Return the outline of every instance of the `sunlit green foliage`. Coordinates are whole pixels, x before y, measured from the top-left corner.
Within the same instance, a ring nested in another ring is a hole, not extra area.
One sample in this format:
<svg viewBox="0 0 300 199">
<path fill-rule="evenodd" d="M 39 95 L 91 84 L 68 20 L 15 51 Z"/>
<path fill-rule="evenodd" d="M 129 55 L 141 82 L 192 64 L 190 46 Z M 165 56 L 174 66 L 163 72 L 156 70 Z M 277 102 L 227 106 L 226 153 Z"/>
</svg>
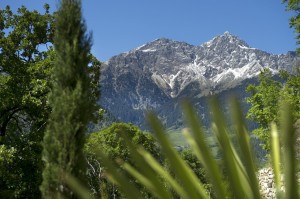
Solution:
<svg viewBox="0 0 300 199">
<path fill-rule="evenodd" d="M 297 44 L 300 44 L 300 0 L 282 0 L 283 3 L 285 3 L 288 11 L 291 11 L 296 14 L 294 16 L 290 18 L 290 27 L 293 28 L 294 28 L 296 34 L 297 34 L 296 38 Z M 300 49 L 297 49 L 298 53 L 300 52 Z"/>
<path fill-rule="evenodd" d="M 49 12 L 49 4 L 44 6 L 45 12 L 42 14 L 36 11 L 29 11 L 24 6 L 18 9 L 17 13 L 13 13 L 8 5 L 4 10 L 0 9 L 0 100 L 0 144 L 8 148 L 14 148 L 18 155 L 13 157 L 13 161 L 7 161 L 6 166 L 10 171 L 2 171 L 6 173 L 0 177 L 1 181 L 0 194 L 8 190 L 12 198 L 40 198 L 39 186 L 42 181 L 42 174 L 43 163 L 41 159 L 42 147 L 41 143 L 51 108 L 48 103 L 47 96 L 50 90 L 52 69 L 56 58 L 56 53 L 52 46 L 54 30 L 54 14 Z M 99 87 L 100 63 L 97 59 L 90 55 L 90 66 L 88 69 L 91 77 L 93 77 L 91 87 L 94 93 L 89 97 L 98 99 L 99 93 Z"/>
<path fill-rule="evenodd" d="M 217 102 L 212 99 L 211 107 L 213 118 L 213 132 L 218 140 L 219 146 L 223 152 L 221 163 L 222 167 L 215 160 L 204 139 L 204 134 L 202 130 L 196 114 L 188 103 L 185 103 L 184 108 L 186 118 L 189 129 L 184 131 L 186 138 L 198 160 L 204 167 L 207 173 L 208 179 L 212 186 L 212 191 L 217 198 L 261 198 L 256 173 L 256 167 L 249 136 L 243 120 L 241 109 L 236 101 L 232 101 L 232 120 L 234 124 L 233 130 L 236 134 L 240 153 L 238 153 L 231 141 L 228 134 L 228 129 L 225 124 L 225 119 Z M 131 151 L 131 156 L 138 167 L 136 167 L 127 162 L 119 161 L 120 167 L 118 166 L 102 152 L 97 153 L 101 156 L 103 163 L 107 168 L 107 177 L 113 182 L 118 185 L 125 195 L 129 198 L 144 198 L 136 187 L 127 183 L 129 174 L 135 178 L 154 196 L 158 198 L 172 198 L 172 192 L 175 191 L 181 198 L 209 198 L 209 194 L 205 191 L 203 183 L 199 180 L 188 166 L 174 149 L 165 135 L 164 129 L 159 121 L 152 113 L 149 117 L 149 121 L 158 140 L 170 164 L 170 169 L 177 174 L 177 178 L 175 178 L 162 166 L 155 159 L 151 154 L 142 148 Z M 273 140 L 272 149 L 273 168 L 278 167 L 275 170 L 276 179 L 284 173 L 285 177 L 285 184 L 281 185 L 277 185 L 277 187 L 285 186 L 285 193 L 277 189 L 278 198 L 299 198 L 299 185 L 296 181 L 295 169 L 296 163 L 293 145 L 295 145 L 292 109 L 293 107 L 284 103 L 280 110 L 281 115 L 279 132 L 281 132 L 282 137 L 284 161 L 281 161 L 279 154 L 280 153 L 279 140 L 276 131 L 272 127 L 272 138 Z M 284 172 L 279 171 L 281 167 L 277 165 L 282 165 Z M 224 176 L 222 169 L 223 167 L 226 171 Z M 131 145 L 128 139 L 129 146 Z"/>
<path fill-rule="evenodd" d="M 5 10 L 0 9 L 0 113 L 0 144 L 3 144 L 7 149 L 14 148 L 16 156 L 13 157 L 13 161 L 6 162 L 6 166 L 2 172 L 1 180 L 0 193 L 7 191 L 11 193 L 11 198 L 39 198 L 40 194 L 38 186 L 41 182 L 41 169 L 42 167 L 41 154 L 42 147 L 40 143 L 42 139 L 45 126 L 50 110 L 47 101 L 47 94 L 49 91 L 49 77 L 53 63 L 53 51 L 50 44 L 53 40 L 53 23 L 54 17 L 49 12 L 49 5 L 44 5 L 45 11 L 42 15 L 36 11 L 30 11 L 23 7 L 19 8 L 17 13 L 13 13 L 8 5 Z"/>
<path fill-rule="evenodd" d="M 45 4 L 45 14 L 41 14 L 36 11 L 31 12 L 24 7 L 19 8 L 17 14 L 13 14 L 8 5 L 5 10 L 0 10 L 0 16 L 1 20 L 0 29 L 0 89 L 0 135 L 3 136 L 8 133 L 22 133 L 29 128 L 40 128 L 48 115 L 47 108 L 46 95 L 49 90 L 49 84 L 48 79 L 53 58 L 51 55 L 52 50 L 47 47 L 53 40 L 53 15 L 49 14 L 49 6 Z"/>
<path fill-rule="evenodd" d="M 52 107 L 51 122 L 44 140 L 46 168 L 44 175 L 46 180 L 42 187 L 44 197 L 60 197 L 59 191 L 68 198 L 75 197 L 74 193 L 83 198 L 90 198 L 88 191 L 80 191 L 82 187 L 73 176 L 82 180 L 83 172 L 81 164 L 86 162 L 82 154 L 84 126 L 93 119 L 92 114 L 96 114 L 96 103 L 99 93 L 99 62 L 89 54 L 90 43 L 80 14 L 80 0 L 64 0 L 72 4 L 64 7 L 68 12 L 60 11 L 61 16 L 57 32 L 61 33 L 56 39 L 55 51 L 51 46 L 54 30 L 54 17 L 49 12 L 49 6 L 45 4 L 45 13 L 31 12 L 24 7 L 20 8 L 17 14 L 13 14 L 9 7 L 0 11 L 0 159 L 0 198 L 41 198 L 38 186 L 41 182 L 41 169 L 43 165 L 41 158 L 41 142 L 49 114 Z M 131 125 L 123 124 L 99 134 L 93 134 L 87 144 L 90 168 L 98 167 L 102 178 L 108 179 L 128 198 L 144 198 L 149 193 L 156 198 L 172 198 L 176 196 L 183 198 L 209 198 L 210 196 L 205 186 L 207 181 L 211 184 L 213 195 L 219 198 L 260 198 L 255 171 L 255 164 L 248 136 L 238 104 L 234 103 L 232 113 L 239 150 L 235 149 L 230 139 L 219 105 L 214 101 L 211 106 L 213 121 L 212 128 L 223 154 L 221 164 L 215 160 L 211 150 L 205 140 L 202 128 L 194 112 L 188 103 L 184 107 L 188 128 L 183 132 L 194 153 L 179 154 L 165 136 L 165 131 L 157 118 L 153 115 L 149 115 L 149 121 L 168 160 L 168 169 L 163 163 L 156 145 L 150 135 L 141 133 L 137 128 Z M 296 166 L 294 147 L 290 147 L 295 144 L 294 121 L 300 116 L 299 89 L 299 72 L 292 75 L 286 74 L 286 84 L 270 79 L 270 75 L 266 70 L 263 79 L 258 87 L 248 87 L 253 94 L 252 103 L 256 104 L 250 112 L 250 117 L 258 122 L 262 127 L 261 136 L 266 142 L 271 154 L 277 191 L 284 198 L 299 198 L 299 187 L 296 181 Z M 297 15 L 291 19 L 291 25 L 300 34 L 299 1 L 287 1 L 288 9 L 296 11 Z M 285 178 L 285 193 L 280 193 L 280 185 L 281 168 L 284 168 Z M 53 91 L 50 98 L 51 107 L 49 106 L 47 96 L 50 89 L 50 74 L 54 71 Z M 101 182 L 99 190 L 102 198 L 109 197 L 108 190 Z M 279 99 L 288 104 L 279 109 Z M 269 125 L 271 121 L 276 121 L 270 131 Z M 267 140 L 272 136 L 271 149 Z M 74 23 L 65 23 L 70 19 L 75 19 Z M 148 193 L 141 191 L 141 187 L 148 190 Z M 73 13 L 73 4 L 78 5 Z M 282 147 L 278 141 L 281 135 Z M 207 172 L 204 177 L 202 168 Z M 281 147 L 284 153 L 280 157 Z M 86 67 L 90 62 L 92 67 Z M 98 142 L 105 144 L 98 146 Z M 100 172 L 103 167 L 105 172 Z M 56 66 L 53 71 L 54 62 Z"/>
<path fill-rule="evenodd" d="M 252 132 L 259 137 L 263 142 L 263 148 L 269 151 L 270 147 L 270 142 L 269 126 L 272 121 L 277 122 L 278 118 L 278 113 L 279 107 L 278 102 L 280 98 L 280 92 L 282 88 L 282 83 L 271 78 L 273 75 L 269 69 L 264 69 L 259 76 L 259 85 L 256 86 L 251 84 L 247 87 L 246 91 L 252 95 L 246 101 L 252 105 L 248 111 L 247 117 L 252 120 L 258 123 L 259 127 Z"/>
<path fill-rule="evenodd" d="M 286 79 L 286 81 L 281 92 L 281 96 L 283 100 L 284 100 L 290 104 L 293 105 L 294 111 L 293 109 L 294 120 L 296 120 L 300 119 L 300 68 L 297 68 L 295 72 L 292 74 L 287 74 L 285 75 Z"/>
<path fill-rule="evenodd" d="M 154 156 L 159 157 L 159 150 L 155 143 L 155 141 L 152 135 L 148 133 L 144 133 L 137 127 L 132 124 L 122 123 L 113 123 L 111 126 L 99 132 L 90 134 L 88 137 L 85 147 L 85 151 L 90 155 L 96 155 L 98 150 L 100 150 L 113 160 L 117 158 L 121 158 L 122 160 L 130 162 L 129 150 L 123 138 L 125 136 L 132 141 L 135 146 L 141 145 L 142 146 L 153 154 Z"/>
<path fill-rule="evenodd" d="M 135 126 L 131 124 L 121 123 L 113 123 L 111 126 L 99 132 L 90 134 L 87 139 L 85 146 L 85 152 L 87 156 L 89 167 L 89 183 L 94 193 L 99 197 L 107 194 L 111 199 L 113 196 L 118 198 L 121 197 L 117 186 L 107 182 L 107 180 L 104 174 L 105 172 L 105 168 L 103 165 L 101 158 L 98 158 L 98 151 L 102 151 L 110 160 L 121 159 L 124 161 L 129 162 L 133 164 L 134 162 L 130 156 L 130 150 L 123 138 L 124 136 L 131 141 L 135 147 L 142 146 L 150 152 L 156 159 L 160 159 L 159 149 L 152 135 L 148 133 L 144 133 L 139 129 Z"/>
<path fill-rule="evenodd" d="M 293 105 L 294 108 L 292 113 L 294 116 L 294 122 L 300 118 L 300 70 L 298 69 L 292 74 L 288 73 L 282 70 L 279 75 L 281 77 L 274 78 L 273 75 L 269 69 L 264 69 L 259 76 L 259 85 L 254 85 L 250 84 L 247 88 L 247 92 L 249 92 L 251 96 L 247 98 L 247 102 L 251 104 L 251 106 L 247 113 L 247 117 L 252 120 L 256 122 L 259 126 L 252 132 L 256 135 L 263 141 L 262 145 L 264 149 L 270 151 L 270 125 L 272 121 L 278 124 L 279 118 L 279 101 L 281 100 Z"/>
</svg>

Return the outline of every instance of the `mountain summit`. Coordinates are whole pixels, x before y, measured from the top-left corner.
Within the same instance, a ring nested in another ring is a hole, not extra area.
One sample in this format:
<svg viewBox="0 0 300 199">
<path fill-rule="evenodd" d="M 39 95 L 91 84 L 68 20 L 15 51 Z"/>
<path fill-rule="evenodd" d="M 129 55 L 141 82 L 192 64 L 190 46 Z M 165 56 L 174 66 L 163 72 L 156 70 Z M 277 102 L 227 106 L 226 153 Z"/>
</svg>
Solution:
<svg viewBox="0 0 300 199">
<path fill-rule="evenodd" d="M 222 35 L 218 36 L 207 42 L 202 45 L 209 48 L 220 48 L 229 47 L 234 48 L 238 47 L 243 48 L 250 48 L 250 47 L 247 43 L 240 39 L 236 36 L 232 34 L 227 31 Z"/>
<path fill-rule="evenodd" d="M 263 68 L 270 68 L 275 75 L 281 68 L 291 72 L 295 64 L 299 59 L 291 52 L 286 55 L 275 55 L 250 47 L 247 43 L 230 33 L 226 32 L 222 35 L 218 36 L 207 42 L 201 45 L 197 46 L 164 38 L 157 39 L 132 50 L 126 53 L 123 53 L 110 59 L 103 68 L 101 81 L 102 89 L 102 94 L 101 105 L 122 121 L 134 123 L 143 127 L 144 121 L 144 115 L 145 111 L 150 109 L 156 111 L 159 116 L 164 119 L 167 126 L 177 125 L 180 117 L 178 104 L 181 99 L 187 97 L 197 102 L 200 113 L 205 97 L 213 93 L 220 94 L 245 86 L 245 82 L 255 79 Z"/>
</svg>

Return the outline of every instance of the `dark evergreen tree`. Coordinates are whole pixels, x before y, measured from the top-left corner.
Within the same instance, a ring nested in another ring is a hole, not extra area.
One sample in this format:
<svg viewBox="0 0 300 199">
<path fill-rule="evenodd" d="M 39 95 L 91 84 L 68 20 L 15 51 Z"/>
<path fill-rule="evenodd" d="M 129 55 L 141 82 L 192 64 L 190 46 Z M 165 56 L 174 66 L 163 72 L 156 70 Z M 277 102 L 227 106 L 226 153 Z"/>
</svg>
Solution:
<svg viewBox="0 0 300 199">
<path fill-rule="evenodd" d="M 55 66 L 53 72 L 53 81 L 52 90 L 49 97 L 49 102 L 52 108 L 52 112 L 50 116 L 50 120 L 45 134 L 43 143 L 44 147 L 43 154 L 43 159 L 45 163 L 45 167 L 43 173 L 43 180 L 41 188 L 43 198 L 76 198 L 72 191 L 70 190 L 66 181 L 66 174 L 69 174 L 77 178 L 81 181 L 85 182 L 86 162 L 83 153 L 83 149 L 86 126 L 88 122 L 92 120 L 94 111 L 97 107 L 95 102 L 96 98 L 91 94 L 93 82 L 88 74 L 89 69 L 88 65 L 90 60 L 91 36 L 86 34 L 86 27 L 81 14 L 81 0 L 62 0 L 56 18 L 56 29 L 54 41 L 54 46 L 57 54 Z"/>
</svg>

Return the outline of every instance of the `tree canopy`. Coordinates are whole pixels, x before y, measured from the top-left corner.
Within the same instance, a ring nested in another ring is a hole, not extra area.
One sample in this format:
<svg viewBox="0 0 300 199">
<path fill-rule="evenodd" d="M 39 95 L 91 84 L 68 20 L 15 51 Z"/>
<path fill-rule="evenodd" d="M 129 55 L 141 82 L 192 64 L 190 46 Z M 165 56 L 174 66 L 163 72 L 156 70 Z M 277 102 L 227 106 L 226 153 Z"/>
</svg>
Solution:
<svg viewBox="0 0 300 199">
<path fill-rule="evenodd" d="M 263 141 L 262 145 L 265 150 L 270 151 L 270 126 L 271 122 L 278 123 L 279 108 L 280 104 L 286 102 L 290 104 L 294 107 L 293 112 L 292 112 L 296 122 L 300 117 L 300 67 L 296 64 L 293 72 L 280 71 L 279 75 L 275 75 L 268 69 L 262 70 L 258 79 L 260 84 L 256 85 L 251 84 L 246 89 L 251 95 L 246 101 L 252 105 L 247 114 L 248 118 L 256 122 L 259 126 L 253 132 Z M 298 44 L 300 44 L 300 0 L 283 0 L 283 3 L 286 3 L 287 10 L 292 11 L 296 14 L 290 18 L 290 27 L 294 29 L 297 35 L 296 39 Z M 299 55 L 300 51 L 297 48 L 298 53 Z"/>
<path fill-rule="evenodd" d="M 252 132 L 256 135 L 263 141 L 262 145 L 265 150 L 270 150 L 270 126 L 271 122 L 278 123 L 279 117 L 279 109 L 280 103 L 286 102 L 290 104 L 294 107 L 293 112 L 292 111 L 295 121 L 300 118 L 300 70 L 296 68 L 296 72 L 294 74 L 290 74 L 282 70 L 279 75 L 273 76 L 272 72 L 268 69 L 264 69 L 259 76 L 259 84 L 257 85 L 250 84 L 247 88 L 246 91 L 250 93 L 250 97 L 247 98 L 247 102 L 251 104 L 251 106 L 247 113 L 247 117 L 252 120 L 256 122 L 259 126 Z"/>
<path fill-rule="evenodd" d="M 52 76 L 54 64 L 56 61 L 56 51 L 53 46 L 54 33 L 56 29 L 55 24 L 55 13 L 49 13 L 49 4 L 45 4 L 43 14 L 35 10 L 31 11 L 23 6 L 14 13 L 8 5 L 5 9 L 0 9 L 0 118 L 0 145 L 4 146 L 1 155 L 10 154 L 10 161 L 3 161 L 0 174 L 0 193 L 9 193 L 11 198 L 41 198 L 39 187 L 42 181 L 42 173 L 43 163 L 41 158 L 42 148 L 41 144 L 48 121 L 49 115 L 53 109 L 49 105 L 48 95 L 52 86 Z M 90 89 L 92 93 L 88 98 L 95 100 L 99 97 L 99 88 L 100 62 L 90 54 L 88 56 L 89 63 L 88 72 L 91 79 Z M 97 110 L 93 114 L 98 115 Z"/>
<path fill-rule="evenodd" d="M 98 154 L 99 151 L 103 152 L 111 161 L 115 161 L 117 159 L 121 160 L 125 162 L 129 162 L 133 163 L 129 147 L 124 139 L 126 137 L 132 142 L 136 149 L 141 146 L 151 153 L 156 159 L 160 160 L 160 150 L 151 134 L 142 132 L 140 129 L 132 124 L 120 123 L 114 123 L 109 127 L 104 129 L 99 132 L 93 133 L 88 136 L 85 146 L 85 152 L 87 156 L 89 165 L 89 174 L 90 172 L 89 183 L 91 188 L 95 194 L 99 197 L 105 195 L 111 196 L 115 195 L 115 197 L 120 196 L 120 194 L 117 187 L 110 183 L 108 183 L 105 176 L 104 178 L 105 168 L 101 159 Z"/>
<path fill-rule="evenodd" d="M 291 11 L 295 13 L 295 15 L 294 16 L 290 18 L 290 27 L 293 28 L 294 28 L 296 34 L 297 34 L 296 38 L 297 44 L 300 44 L 300 0 L 282 0 L 282 2 L 286 4 L 286 7 L 288 11 Z M 299 47 L 297 50 L 298 54 L 300 51 Z"/>
<path fill-rule="evenodd" d="M 246 91 L 250 93 L 251 97 L 247 98 L 247 102 L 251 104 L 251 106 L 247 113 L 247 117 L 252 120 L 258 123 L 259 127 L 254 130 L 254 134 L 258 136 L 263 142 L 263 148 L 268 150 L 270 147 L 269 141 L 270 137 L 269 130 L 269 126 L 272 121 L 276 121 L 279 119 L 277 118 L 279 107 L 278 103 L 280 98 L 280 91 L 282 87 L 282 83 L 272 79 L 272 74 L 270 70 L 266 69 L 259 74 L 259 85 L 255 86 L 256 85 L 251 84 L 247 87 Z"/>
<path fill-rule="evenodd" d="M 45 7 L 45 13 L 41 14 L 36 11 L 29 11 L 24 6 L 18 9 L 17 14 L 13 14 L 9 6 L 4 10 L 0 10 L 0 36 L 0 99 L 0 137 L 8 133 L 21 133 L 28 132 L 28 129 L 37 131 L 44 127 L 44 122 L 48 116 L 49 110 L 47 103 L 46 96 L 49 91 L 49 76 L 51 72 L 53 57 L 53 51 L 51 44 L 53 41 L 53 33 L 54 29 L 53 25 L 54 17 L 49 12 L 49 7 L 46 3 Z"/>
<path fill-rule="evenodd" d="M 54 26 L 53 26 L 54 16 L 49 13 L 49 5 L 44 5 L 45 11 L 42 15 L 36 11 L 29 11 L 24 6 L 18 9 L 17 13 L 13 13 L 9 6 L 0 11 L 0 116 L 0 143 L 4 148 L 3 152 L 12 152 L 10 157 L 11 161 L 4 161 L 2 166 L 0 176 L 0 193 L 9 193 L 10 197 L 16 198 L 23 197 L 27 198 L 40 197 L 38 186 L 41 182 L 41 170 L 42 166 L 41 157 L 41 153 L 42 147 L 40 143 L 48 116 L 50 110 L 47 101 L 47 94 L 49 91 L 50 85 L 49 81 L 54 57 L 54 52 L 52 47 Z"/>
</svg>

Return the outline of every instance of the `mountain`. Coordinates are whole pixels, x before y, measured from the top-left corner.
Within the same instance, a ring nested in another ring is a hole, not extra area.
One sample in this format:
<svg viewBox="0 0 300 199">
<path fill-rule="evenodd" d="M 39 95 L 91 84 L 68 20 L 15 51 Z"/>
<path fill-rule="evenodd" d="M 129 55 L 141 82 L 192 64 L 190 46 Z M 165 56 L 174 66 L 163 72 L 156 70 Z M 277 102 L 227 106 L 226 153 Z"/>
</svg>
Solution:
<svg viewBox="0 0 300 199">
<path fill-rule="evenodd" d="M 196 46 L 183 42 L 179 42 L 164 38 L 158 39 L 127 52 L 113 57 L 105 63 L 102 70 L 101 87 L 102 97 L 99 103 L 118 119 L 121 121 L 134 123 L 142 128 L 146 128 L 144 116 L 147 111 L 151 110 L 157 113 L 167 127 L 180 127 L 182 124 L 181 112 L 179 104 L 182 99 L 188 98 L 194 103 L 199 114 L 203 118 L 204 123 L 208 122 L 206 103 L 206 98 L 212 94 L 218 94 L 223 102 L 230 93 L 238 94 L 242 100 L 246 97 L 245 88 L 250 83 L 255 83 L 258 75 L 263 68 L 269 68 L 275 74 L 282 69 L 291 72 L 299 59 L 294 52 L 288 52 L 287 54 L 275 55 L 258 49 L 252 48 L 245 42 L 236 36 L 226 31 L 224 34 L 216 37 L 202 45 Z"/>
</svg>

